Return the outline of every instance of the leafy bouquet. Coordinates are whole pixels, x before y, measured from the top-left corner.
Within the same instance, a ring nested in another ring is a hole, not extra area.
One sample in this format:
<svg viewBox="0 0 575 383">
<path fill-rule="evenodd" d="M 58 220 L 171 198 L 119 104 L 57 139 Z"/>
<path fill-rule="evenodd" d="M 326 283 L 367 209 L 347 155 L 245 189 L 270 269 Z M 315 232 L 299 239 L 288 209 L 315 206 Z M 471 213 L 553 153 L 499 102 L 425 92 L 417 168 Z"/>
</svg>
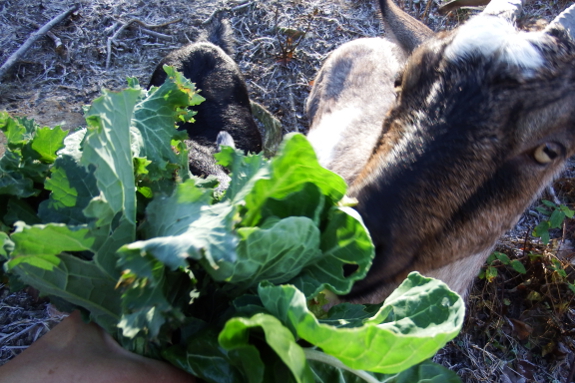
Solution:
<svg viewBox="0 0 575 383">
<path fill-rule="evenodd" d="M 184 132 L 175 129 L 175 121 L 193 121 L 193 113 L 187 108 L 203 101 L 193 85 L 170 67 L 165 68 L 170 78 L 160 88 L 142 89 L 134 78 L 128 80 L 129 89 L 119 92 L 104 92 L 86 111 L 87 128 L 68 134 L 60 128 L 38 127 L 33 121 L 0 113 L 0 128 L 7 137 L 7 148 L 0 162 L 0 256 L 12 287 L 30 284 L 62 307 L 79 308 L 131 351 L 166 360 L 208 382 L 459 382 L 455 373 L 426 360 L 459 332 L 464 316 L 464 302 L 441 282 L 414 273 L 381 305 L 338 304 L 325 312 L 325 292 L 348 294 L 354 282 L 366 275 L 375 251 L 359 215 L 342 202 L 347 186 L 339 176 L 319 166 L 313 150 L 303 135 L 287 135 L 277 156 L 269 160 L 260 155 L 247 155 L 226 146 L 216 157 L 231 173 L 231 183 L 225 194 L 216 192 L 216 179 L 200 179 L 189 174 Z M 356 269 L 352 274 L 343 273 L 345 264 Z"/>
</svg>

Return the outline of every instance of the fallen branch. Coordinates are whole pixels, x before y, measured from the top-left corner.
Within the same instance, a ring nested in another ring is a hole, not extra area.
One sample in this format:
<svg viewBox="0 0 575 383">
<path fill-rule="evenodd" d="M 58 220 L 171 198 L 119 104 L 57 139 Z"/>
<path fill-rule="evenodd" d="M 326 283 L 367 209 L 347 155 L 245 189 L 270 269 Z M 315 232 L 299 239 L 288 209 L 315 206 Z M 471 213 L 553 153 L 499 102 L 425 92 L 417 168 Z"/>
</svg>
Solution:
<svg viewBox="0 0 575 383">
<path fill-rule="evenodd" d="M 53 33 L 51 31 L 47 31 L 46 35 L 51 39 L 52 39 L 55 45 L 55 49 L 57 53 L 62 54 L 65 48 L 64 47 L 61 39 Z M 41 25 L 31 20 L 27 19 L 24 20 L 27 22 L 31 25 L 36 28 L 41 28 Z"/>
<path fill-rule="evenodd" d="M 156 25 L 149 25 L 138 19 L 132 19 L 125 23 L 120 21 L 121 26 L 112 36 L 108 38 L 107 43 L 107 50 L 106 69 L 108 69 L 110 65 L 111 60 L 112 46 L 113 43 L 116 44 L 116 39 L 120 34 L 124 30 L 132 24 L 135 23 L 139 24 L 143 27 L 141 32 L 146 33 L 159 38 L 170 38 L 169 36 L 148 30 L 148 29 L 153 28 L 157 28 L 165 26 L 182 21 L 182 17 L 177 19 L 160 24 Z"/>
<path fill-rule="evenodd" d="M 35 42 L 41 37 L 47 34 L 50 29 L 63 20 L 72 13 L 76 11 L 79 7 L 76 3 L 76 5 L 64 12 L 59 15 L 46 24 L 41 28 L 37 31 L 33 33 L 23 45 L 7 59 L 5 63 L 0 68 L 0 80 L 5 76 L 8 71 L 32 45 Z"/>
</svg>

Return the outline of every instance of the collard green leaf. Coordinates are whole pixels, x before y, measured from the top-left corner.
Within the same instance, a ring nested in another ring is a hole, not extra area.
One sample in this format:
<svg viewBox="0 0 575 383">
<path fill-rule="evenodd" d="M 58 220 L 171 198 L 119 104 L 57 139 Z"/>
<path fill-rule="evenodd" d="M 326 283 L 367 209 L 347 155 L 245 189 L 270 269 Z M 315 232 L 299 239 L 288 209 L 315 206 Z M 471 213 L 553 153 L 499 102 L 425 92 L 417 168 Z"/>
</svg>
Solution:
<svg viewBox="0 0 575 383">
<path fill-rule="evenodd" d="M 221 165 L 231 170 L 231 179 L 229 187 L 225 192 L 224 200 L 230 200 L 236 203 L 242 200 L 245 196 L 253 187 L 254 182 L 263 177 L 267 177 L 268 168 L 264 163 L 264 159 L 262 154 L 254 155 L 252 154 L 244 155 L 242 151 L 228 147 L 223 147 L 220 152 L 214 155 L 220 165 Z"/>
<path fill-rule="evenodd" d="M 179 120 L 186 121 L 190 120 L 192 112 L 187 107 L 197 105 L 205 100 L 197 92 L 194 85 L 180 74 L 169 67 L 165 67 L 168 77 L 162 86 L 158 88 L 152 88 L 135 107 L 133 121 L 135 126 L 141 135 L 143 143 L 138 154 L 139 157 L 145 157 L 151 162 L 148 169 L 150 178 L 156 180 L 162 178 L 172 178 L 172 172 L 176 167 L 184 180 L 189 178 L 187 156 L 178 157 L 171 147 L 171 140 L 176 137 L 182 137 L 176 129 L 175 121 Z M 136 83 L 131 85 L 136 89 L 140 89 Z M 173 164 L 172 168 L 167 168 L 168 164 Z"/>
<path fill-rule="evenodd" d="M 102 222 L 111 222 L 116 214 L 121 213 L 122 218 L 132 223 L 135 233 L 135 205 L 134 178 L 131 143 L 130 127 L 134 108 L 141 95 L 141 91 L 137 89 L 127 89 L 118 93 L 103 91 L 103 95 L 95 100 L 86 114 L 88 125 L 88 133 L 86 134 L 81 162 L 85 167 L 94 166 L 97 184 L 103 198 L 110 207 L 110 217 L 104 220 L 100 217 L 96 217 Z"/>
<path fill-rule="evenodd" d="M 345 294 L 349 292 L 355 281 L 364 278 L 371 265 L 374 254 L 374 248 L 367 230 L 358 214 L 354 210 L 344 207 L 334 207 L 329 211 L 327 228 L 322 232 L 321 245 L 323 256 L 320 261 L 304 269 L 300 275 L 290 282 L 303 292 L 308 297 L 313 297 L 324 288 L 328 288 L 338 294 Z M 358 265 L 357 271 L 348 276 L 344 276 L 343 266 L 347 264 Z"/>
<path fill-rule="evenodd" d="M 289 369 L 298 383 L 313 383 L 313 376 L 306 360 L 305 355 L 301 347 L 295 342 L 295 338 L 289 330 L 283 326 L 281 322 L 273 316 L 261 313 L 257 314 L 250 318 L 233 318 L 228 321 L 220 334 L 218 339 L 221 346 L 228 350 L 233 350 L 239 347 L 242 348 L 250 344 L 249 333 L 251 329 L 260 329 L 264 334 L 266 342 Z"/>
<path fill-rule="evenodd" d="M 229 351 L 219 345 L 217 338 L 217 333 L 213 329 L 209 329 L 202 332 L 197 336 L 189 340 L 186 347 L 180 346 L 173 346 L 163 352 L 162 356 L 171 363 L 185 371 L 198 377 L 209 383 L 233 383 L 244 382 L 243 375 L 241 371 L 232 364 L 232 358 Z M 254 363 L 261 362 L 256 350 L 256 354 L 250 356 L 254 357 Z"/>
<path fill-rule="evenodd" d="M 275 217 L 284 218 L 292 216 L 301 216 L 311 218 L 318 228 L 321 224 L 322 215 L 326 207 L 326 198 L 315 184 L 311 183 L 306 183 L 300 191 L 289 194 L 287 197 L 280 200 L 273 198 L 268 199 L 264 204 L 262 208 L 262 217 L 264 220 L 269 217 Z"/>
<path fill-rule="evenodd" d="M 0 260 L 2 259 L 7 260 L 9 255 L 13 251 L 14 247 L 14 243 L 13 242 L 10 238 L 7 233 L 0 231 Z"/>
<path fill-rule="evenodd" d="M 39 160 L 41 156 L 30 147 L 30 142 L 37 128 L 33 121 L 21 118 L 12 119 L 6 112 L 0 112 L 0 128 L 5 134 L 7 139 L 7 143 L 4 154 L 0 160 L 0 195 L 12 195 L 21 198 L 25 198 L 39 194 L 40 190 L 35 188 L 34 182 L 42 183 L 49 169 L 48 165 Z"/>
<path fill-rule="evenodd" d="M 116 281 L 107 274 L 92 261 L 85 261 L 72 255 L 62 253 L 89 250 L 94 241 L 87 228 L 78 228 L 74 230 L 67 226 L 58 224 L 28 226 L 17 223 L 17 230 L 12 236 L 15 245 L 6 268 L 20 277 L 25 283 L 34 287 L 45 294 L 61 297 L 74 304 L 88 309 L 95 320 L 108 331 L 113 333 L 120 316 L 120 293 L 115 289 Z"/>
<path fill-rule="evenodd" d="M 378 313 L 372 318 L 365 320 L 365 324 L 360 327 L 339 329 L 319 322 L 307 309 L 305 296 L 293 286 L 282 286 L 260 285 L 258 293 L 266 309 L 300 337 L 340 360 L 346 365 L 354 369 L 385 373 L 398 373 L 434 355 L 436 351 L 457 335 L 462 325 L 464 314 L 464 306 L 461 298 L 451 291 L 441 282 L 423 277 L 416 273 L 411 273 L 408 278 L 386 301 Z"/>
<path fill-rule="evenodd" d="M 37 225 L 31 226 L 26 225 L 22 222 L 15 223 L 16 231 L 10 236 L 16 245 L 11 258 L 7 265 L 8 269 L 11 269 L 22 263 L 26 263 L 49 271 L 59 263 L 57 255 L 65 251 L 72 252 L 90 250 L 94 243 L 94 238 L 89 235 L 89 230 L 85 227 L 80 227 L 72 228 L 62 224 Z"/>
<path fill-rule="evenodd" d="M 31 142 L 31 146 L 39 155 L 42 160 L 48 163 L 54 162 L 57 157 L 56 152 L 64 146 L 63 141 L 66 136 L 67 136 L 68 132 L 63 130 L 58 126 L 52 129 L 48 127 L 44 127 L 37 130 L 33 139 Z"/>
<path fill-rule="evenodd" d="M 66 155 L 61 155 L 55 162 L 51 170 L 50 177 L 45 182 L 45 189 L 51 191 L 49 199 L 42 202 L 39 208 L 39 214 L 44 223 L 53 222 L 65 223 L 71 225 L 77 225 L 86 224 L 94 220 L 88 218 L 83 212 L 93 198 L 99 196 L 93 165 L 87 168 L 79 164 L 73 157 Z"/>
<path fill-rule="evenodd" d="M 142 333 L 148 340 L 157 341 L 162 326 L 168 321 L 177 322 L 172 327 L 179 327 L 184 320 L 180 308 L 173 306 L 165 296 L 166 275 L 164 265 L 149 255 L 142 255 L 135 253 L 125 253 L 119 261 L 119 266 L 123 268 L 120 284 L 126 288 L 122 296 L 122 304 L 123 314 L 118 326 L 122 331 L 124 337 L 133 338 Z"/>
<path fill-rule="evenodd" d="M 353 372 L 344 368 L 339 367 L 317 360 L 309 360 L 308 362 L 313 372 L 316 383 L 374 383 L 378 382 L 385 383 L 461 383 L 460 379 L 454 372 L 449 370 L 442 366 L 430 361 L 425 361 L 406 370 L 400 373 L 392 375 L 358 371 Z"/>
<path fill-rule="evenodd" d="M 237 239 L 231 231 L 235 207 L 225 202 L 210 206 L 212 191 L 195 188 L 194 180 L 191 179 L 179 185 L 171 197 L 157 197 L 147 207 L 147 222 L 143 227 L 144 236 L 150 239 L 129 244 L 120 249 L 120 254 L 134 252 L 138 254 L 142 252 L 150 254 L 172 269 L 187 266 L 186 258 L 191 258 L 197 260 L 205 259 L 212 268 L 217 268 L 220 262 L 234 262 Z"/>
<path fill-rule="evenodd" d="M 4 133 L 6 137 L 8 147 L 12 149 L 15 147 L 22 146 L 31 140 L 37 127 L 32 120 L 25 118 L 11 118 L 7 112 L 0 112 L 0 128 Z"/>
<path fill-rule="evenodd" d="M 319 249 L 320 233 L 313 221 L 305 217 L 289 217 L 276 222 L 268 227 L 239 230 L 239 235 L 246 237 L 239 244 L 237 250 L 237 259 L 233 262 L 220 262 L 217 269 L 206 268 L 213 278 L 220 281 L 225 281 L 243 286 L 245 288 L 256 285 L 263 280 L 267 280 L 273 283 L 287 282 L 299 274 L 302 269 L 308 265 L 317 261 L 322 255 Z"/>
<path fill-rule="evenodd" d="M 5 224 L 9 225 L 13 225 L 16 221 L 20 220 L 25 222 L 30 225 L 35 224 L 41 223 L 40 219 L 32 207 L 28 203 L 25 199 L 15 198 L 17 197 L 11 197 L 8 201 L 7 208 L 7 212 L 3 219 Z"/>
<path fill-rule="evenodd" d="M 132 88 L 119 92 L 103 91 L 103 95 L 94 101 L 91 107 L 86 113 L 88 128 L 83 144 L 83 154 L 80 161 L 87 169 L 91 166 L 95 167 L 94 174 L 100 194 L 91 200 L 83 211 L 84 215 L 97 220 L 92 224 L 101 229 L 97 232 L 103 236 L 102 245 L 96 252 L 95 261 L 111 276 L 117 278 L 119 274 L 115 268 L 116 261 L 115 252 L 123 244 L 132 242 L 135 238 L 136 222 L 136 210 L 135 181 L 132 156 L 132 135 L 131 130 L 134 107 L 142 95 L 142 90 Z"/>
<path fill-rule="evenodd" d="M 245 198 L 245 204 L 247 212 L 242 223 L 245 226 L 256 226 L 262 218 L 262 209 L 267 200 L 271 198 L 280 200 L 292 193 L 299 191 L 309 182 L 315 183 L 324 195 L 334 202 L 338 201 L 344 196 L 346 189 L 346 184 L 340 176 L 320 166 L 312 147 L 304 136 L 300 134 L 291 134 L 286 136 L 279 154 L 271 160 L 270 165 L 269 176 L 257 180 L 249 194 Z"/>
</svg>

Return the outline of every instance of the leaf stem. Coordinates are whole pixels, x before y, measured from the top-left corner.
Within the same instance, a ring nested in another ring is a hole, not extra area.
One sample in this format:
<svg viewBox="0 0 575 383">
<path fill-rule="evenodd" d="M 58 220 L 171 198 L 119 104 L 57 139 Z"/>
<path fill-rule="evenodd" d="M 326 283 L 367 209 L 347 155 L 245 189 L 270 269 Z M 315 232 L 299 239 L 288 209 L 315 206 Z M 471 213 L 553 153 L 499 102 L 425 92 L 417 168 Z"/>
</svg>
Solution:
<svg viewBox="0 0 575 383">
<path fill-rule="evenodd" d="M 382 382 L 369 374 L 365 371 L 353 369 L 349 367 L 344 364 L 337 358 L 320 351 L 315 350 L 310 348 L 303 348 L 307 360 L 313 360 L 317 361 L 334 366 L 334 367 L 346 370 L 352 373 L 365 381 L 369 383 L 380 383 Z"/>
</svg>

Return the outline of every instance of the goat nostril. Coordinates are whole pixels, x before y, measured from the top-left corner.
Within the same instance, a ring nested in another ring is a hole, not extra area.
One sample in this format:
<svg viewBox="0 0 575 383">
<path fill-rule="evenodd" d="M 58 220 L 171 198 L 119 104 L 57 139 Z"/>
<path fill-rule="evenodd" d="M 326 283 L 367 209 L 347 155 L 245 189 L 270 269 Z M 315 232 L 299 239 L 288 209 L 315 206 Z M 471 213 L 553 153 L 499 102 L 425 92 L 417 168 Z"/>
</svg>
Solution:
<svg viewBox="0 0 575 383">
<path fill-rule="evenodd" d="M 536 148 L 534 155 L 535 160 L 541 164 L 546 164 L 551 162 L 559 156 L 561 152 L 561 148 L 559 144 L 551 142 L 548 142 L 543 144 Z"/>
</svg>

